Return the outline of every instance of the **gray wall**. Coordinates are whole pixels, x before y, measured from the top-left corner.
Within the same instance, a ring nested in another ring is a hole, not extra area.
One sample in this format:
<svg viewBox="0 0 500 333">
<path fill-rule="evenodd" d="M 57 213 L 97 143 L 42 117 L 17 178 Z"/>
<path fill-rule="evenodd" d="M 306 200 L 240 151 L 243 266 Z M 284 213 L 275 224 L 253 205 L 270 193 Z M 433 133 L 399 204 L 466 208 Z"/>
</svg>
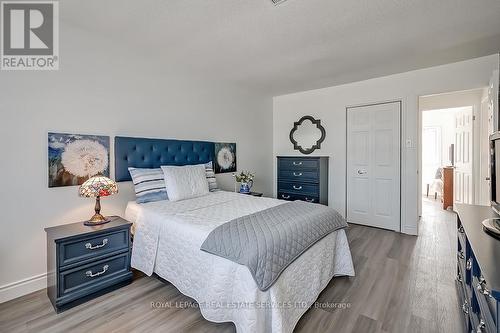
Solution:
<svg viewBox="0 0 500 333">
<path fill-rule="evenodd" d="M 185 77 L 178 74 L 174 64 L 166 64 L 147 51 L 124 46 L 62 23 L 60 30 L 60 70 L 52 72 L 0 72 L 0 137 L 3 151 L 0 166 L 2 180 L 0 196 L 2 230 L 0 238 L 0 301 L 45 287 L 46 251 L 44 227 L 74 222 L 87 218 L 92 214 L 93 201 L 78 197 L 76 187 L 47 188 L 47 135 L 49 131 L 113 136 L 118 135 L 163 138 L 237 142 L 238 169 L 253 170 L 256 175 L 255 189 L 272 195 L 272 97 L 244 90 L 233 85 L 218 83 L 217 78 Z M 103 200 L 103 213 L 123 215 L 126 203 L 135 198 L 130 183 L 120 183 L 120 194 Z M 234 190 L 232 175 L 227 174 L 217 177 L 222 188 Z M 111 166 L 115 165 L 112 152 Z M 17 283 L 27 278 L 27 283 Z"/>
</svg>

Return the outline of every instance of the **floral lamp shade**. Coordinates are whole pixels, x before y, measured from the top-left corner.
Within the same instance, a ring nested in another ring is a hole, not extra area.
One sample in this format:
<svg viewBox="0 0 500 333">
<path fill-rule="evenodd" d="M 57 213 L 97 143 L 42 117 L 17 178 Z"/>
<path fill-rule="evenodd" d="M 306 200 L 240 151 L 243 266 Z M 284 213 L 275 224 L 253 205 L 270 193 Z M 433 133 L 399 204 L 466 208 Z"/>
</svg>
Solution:
<svg viewBox="0 0 500 333">
<path fill-rule="evenodd" d="M 116 182 L 106 177 L 102 176 L 96 176 L 89 179 L 82 184 L 79 190 L 79 195 L 83 197 L 87 197 L 92 198 L 109 196 L 118 193 L 118 188 Z"/>
<path fill-rule="evenodd" d="M 100 202 L 100 198 L 112 195 L 118 193 L 118 187 L 115 181 L 103 176 L 96 176 L 89 179 L 82 184 L 79 189 L 79 195 L 83 197 L 96 198 L 95 213 L 90 220 L 84 222 L 85 225 L 93 226 L 103 224 L 111 221 L 104 216 L 100 214 L 101 207 Z"/>
</svg>

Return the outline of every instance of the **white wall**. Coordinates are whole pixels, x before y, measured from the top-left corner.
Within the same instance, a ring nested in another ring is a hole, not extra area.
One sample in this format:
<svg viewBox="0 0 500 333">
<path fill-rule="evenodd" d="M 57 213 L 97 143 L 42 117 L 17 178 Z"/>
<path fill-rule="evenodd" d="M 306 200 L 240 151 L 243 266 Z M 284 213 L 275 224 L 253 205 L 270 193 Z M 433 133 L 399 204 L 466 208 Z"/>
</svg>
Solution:
<svg viewBox="0 0 500 333">
<path fill-rule="evenodd" d="M 487 85 L 493 70 L 498 68 L 499 62 L 498 54 L 466 61 L 403 73 L 349 84 L 279 96 L 274 98 L 273 125 L 274 155 L 301 155 L 293 147 L 288 138 L 289 132 L 294 122 L 302 116 L 308 114 L 320 119 L 326 130 L 326 138 L 321 150 L 314 151 L 313 155 L 330 155 L 329 204 L 345 216 L 345 204 L 346 112 L 346 107 L 350 106 L 384 101 L 401 100 L 403 105 L 402 130 L 403 145 L 402 158 L 402 232 L 416 235 L 418 218 L 417 209 L 417 140 L 418 100 L 419 96 L 447 92 L 479 88 Z M 408 139 L 410 144 L 406 145 Z"/>
<path fill-rule="evenodd" d="M 78 197 L 76 187 L 47 188 L 47 131 L 115 136 L 120 135 L 146 137 L 236 142 L 238 169 L 248 169 L 256 173 L 255 189 L 270 195 L 272 191 L 272 99 L 231 85 L 218 83 L 217 79 L 187 78 L 175 74 L 175 63 L 170 73 L 158 72 L 154 63 L 161 60 L 133 49 L 63 24 L 61 28 L 60 54 L 61 58 L 60 70 L 52 72 L 0 72 L 0 139 L 3 151 L 0 166 L 2 181 L 0 196 L 1 214 L 0 259 L 0 302 L 27 292 L 45 287 L 46 259 L 46 244 L 44 227 L 80 221 L 90 217 L 94 201 Z M 103 213 L 123 215 L 127 201 L 135 199 L 130 183 L 120 183 L 120 194 L 103 200 Z M 218 177 L 220 186 L 231 191 L 234 187 L 231 174 Z"/>
<path fill-rule="evenodd" d="M 449 149 L 450 145 L 455 143 L 455 112 L 460 109 L 442 109 L 438 110 L 427 111 L 423 113 L 422 122 L 422 127 L 436 127 L 440 129 L 441 139 L 440 156 L 440 160 L 439 162 L 440 166 L 444 166 L 451 165 L 449 158 Z M 425 151 L 425 146 L 421 148 Z"/>
<path fill-rule="evenodd" d="M 425 111 L 422 115 L 422 129 L 429 128 L 437 128 L 440 134 L 439 142 L 437 143 L 439 147 L 437 151 L 439 155 L 439 159 L 436 164 L 428 165 L 425 164 L 426 160 L 425 159 L 426 153 L 432 152 L 435 147 L 427 147 L 422 144 L 422 166 L 421 171 L 422 179 L 421 184 L 423 193 L 425 194 L 427 184 L 432 184 L 436 173 L 437 168 L 451 165 L 451 162 L 449 158 L 449 149 L 450 145 L 455 143 L 455 125 L 456 113 L 464 109 L 460 108 L 454 108 L 450 109 L 441 109 Z M 433 194 L 431 191 L 429 194 Z"/>
<path fill-rule="evenodd" d="M 457 91 L 448 93 L 440 94 L 435 94 L 426 96 L 422 96 L 419 100 L 419 110 L 423 111 L 432 110 L 454 108 L 468 106 L 472 106 L 479 111 L 482 97 L 487 86 L 487 85 L 479 89 L 475 89 L 463 91 Z"/>
</svg>

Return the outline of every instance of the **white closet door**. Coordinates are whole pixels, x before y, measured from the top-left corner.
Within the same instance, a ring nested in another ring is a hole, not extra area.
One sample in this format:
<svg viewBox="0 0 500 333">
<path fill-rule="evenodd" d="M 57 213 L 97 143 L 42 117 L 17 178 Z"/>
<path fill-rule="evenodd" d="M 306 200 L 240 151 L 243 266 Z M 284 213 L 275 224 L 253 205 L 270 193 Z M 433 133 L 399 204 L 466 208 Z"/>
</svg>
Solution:
<svg viewBox="0 0 500 333">
<path fill-rule="evenodd" d="M 347 113 L 347 218 L 349 222 L 400 231 L 400 121 L 401 107 L 399 102 L 348 108 Z"/>
</svg>

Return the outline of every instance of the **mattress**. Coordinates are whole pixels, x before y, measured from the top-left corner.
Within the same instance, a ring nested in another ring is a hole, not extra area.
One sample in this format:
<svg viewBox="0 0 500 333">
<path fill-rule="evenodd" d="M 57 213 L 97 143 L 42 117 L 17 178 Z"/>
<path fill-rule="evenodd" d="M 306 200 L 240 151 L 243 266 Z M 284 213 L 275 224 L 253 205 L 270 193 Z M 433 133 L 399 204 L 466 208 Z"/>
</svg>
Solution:
<svg viewBox="0 0 500 333">
<path fill-rule="evenodd" d="M 175 286 L 184 294 L 195 299 L 199 304 L 200 311 L 207 320 L 215 322 L 233 322 L 238 332 L 291 332 L 302 315 L 314 302 L 333 276 L 342 275 L 354 276 L 354 270 L 347 238 L 344 230 L 335 231 L 318 242 L 287 267 L 272 287 L 265 291 L 259 290 L 247 267 L 217 256 L 201 251 L 200 247 L 210 232 L 218 226 L 236 218 L 285 203 L 278 199 L 253 197 L 232 192 L 219 191 L 200 197 L 176 202 L 162 201 L 143 204 L 129 203 L 126 210 L 126 219 L 134 223 L 134 239 L 131 265 L 149 275 L 155 273 Z"/>
</svg>

